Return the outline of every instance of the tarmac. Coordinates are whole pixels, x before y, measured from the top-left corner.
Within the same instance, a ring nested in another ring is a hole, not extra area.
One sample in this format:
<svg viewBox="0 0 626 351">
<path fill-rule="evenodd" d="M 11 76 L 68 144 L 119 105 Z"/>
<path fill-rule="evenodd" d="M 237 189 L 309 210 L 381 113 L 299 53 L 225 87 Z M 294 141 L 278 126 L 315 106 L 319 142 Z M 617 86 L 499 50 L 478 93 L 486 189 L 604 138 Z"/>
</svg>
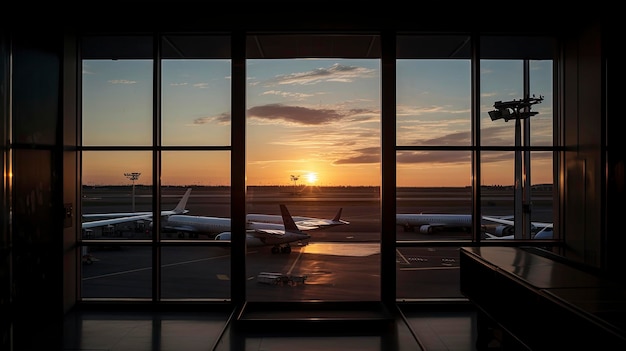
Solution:
<svg viewBox="0 0 626 351">
<path fill-rule="evenodd" d="M 285 203 L 293 216 L 332 218 L 339 208 L 343 208 L 342 217 L 349 225 L 310 231 L 311 238 L 306 242 L 293 244 L 291 254 L 272 254 L 269 247 L 248 247 L 246 257 L 247 301 L 380 301 L 380 207 L 378 187 L 339 188 L 287 187 L 259 187 L 248 191 L 247 213 L 280 214 L 278 204 Z M 124 227 L 111 233 L 95 232 L 95 239 L 111 239 L 111 245 L 93 245 L 88 247 L 88 254 L 94 259 L 90 264 L 82 264 L 82 298 L 151 298 L 153 251 L 150 231 Z M 161 299 L 228 300 L 230 295 L 230 252 L 228 246 L 214 246 L 209 237 L 189 241 L 189 245 L 175 237 L 171 238 L 176 244 L 169 245 L 169 238 L 164 235 L 162 244 L 154 247 L 161 252 Z M 458 241 L 459 246 L 439 245 L 412 247 L 397 247 L 396 252 L 397 274 L 397 294 L 400 299 L 441 298 L 462 298 L 459 289 L 459 247 L 471 239 L 471 232 L 440 232 L 429 234 L 403 231 L 402 227 L 398 227 L 395 240 Z M 471 213 L 471 199 L 468 188 L 440 189 L 412 189 L 398 191 L 398 213 Z M 88 187 L 83 190 L 83 213 L 128 212 L 132 201 L 129 187 Z M 197 187 L 192 191 L 187 207 L 192 215 L 229 217 L 230 197 L 228 188 Z M 486 208 L 494 215 L 506 214 L 512 207 L 512 191 L 489 194 Z M 307 278 L 298 284 L 262 284 L 258 278 L 262 272 Z M 169 187 L 162 190 L 162 209 L 172 209 L 185 191 L 184 187 Z M 135 192 L 135 211 L 150 211 L 151 196 L 149 187 Z M 539 212 L 550 219 L 552 209 L 545 205 Z"/>
</svg>

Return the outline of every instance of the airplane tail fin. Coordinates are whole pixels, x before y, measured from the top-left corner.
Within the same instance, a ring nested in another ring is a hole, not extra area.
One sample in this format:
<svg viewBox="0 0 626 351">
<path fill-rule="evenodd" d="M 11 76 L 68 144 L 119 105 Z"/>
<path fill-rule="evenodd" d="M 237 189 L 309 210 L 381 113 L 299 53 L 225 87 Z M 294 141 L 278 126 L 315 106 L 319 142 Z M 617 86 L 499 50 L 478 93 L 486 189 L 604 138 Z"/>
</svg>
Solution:
<svg viewBox="0 0 626 351">
<path fill-rule="evenodd" d="M 341 220 L 342 210 L 342 208 L 340 208 L 333 219 L 332 218 L 332 222 L 339 224 L 349 224 L 349 222 L 344 220 Z"/>
<path fill-rule="evenodd" d="M 297 226 L 294 221 L 287 208 L 285 204 L 280 204 L 281 213 L 286 233 L 287 232 L 293 232 L 300 233 L 301 231 Z"/>
<path fill-rule="evenodd" d="M 184 195 L 175 208 L 174 207 L 173 213 L 178 214 L 186 213 L 186 205 L 190 195 L 192 188 L 188 188 L 185 193 Z"/>
<path fill-rule="evenodd" d="M 339 222 L 340 220 L 340 219 L 342 212 L 342 208 L 340 208 L 337 213 L 333 219 L 334 222 Z"/>
</svg>

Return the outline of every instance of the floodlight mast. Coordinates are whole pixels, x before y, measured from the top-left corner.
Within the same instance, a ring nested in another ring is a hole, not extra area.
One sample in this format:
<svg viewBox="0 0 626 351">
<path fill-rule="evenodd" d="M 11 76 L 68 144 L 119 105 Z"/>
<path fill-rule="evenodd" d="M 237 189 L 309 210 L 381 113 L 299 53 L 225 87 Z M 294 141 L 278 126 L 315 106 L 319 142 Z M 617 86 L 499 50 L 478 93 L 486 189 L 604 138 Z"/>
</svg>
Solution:
<svg viewBox="0 0 626 351">
<path fill-rule="evenodd" d="M 534 96 L 519 100 L 505 101 L 507 102 L 497 101 L 493 104 L 496 110 L 490 111 L 488 113 L 492 121 L 503 119 L 506 123 L 511 119 L 515 119 L 515 192 L 514 196 L 515 200 L 515 209 L 514 224 L 515 222 L 514 235 L 515 239 L 521 239 L 524 232 L 522 219 L 526 218 L 529 239 L 530 237 L 530 216 L 524 217 L 525 212 L 530 212 L 530 201 L 524 202 L 524 198 L 522 194 L 522 182 L 523 176 L 521 146 L 521 121 L 529 118 L 539 113 L 530 111 L 531 106 L 543 101 L 542 95 L 537 98 Z M 526 170 L 527 180 L 530 176 L 530 164 L 529 157 L 526 157 Z M 525 151 L 526 155 L 529 152 Z"/>
<path fill-rule="evenodd" d="M 132 212 L 135 212 L 135 181 L 138 180 L 141 173 L 137 172 L 130 172 L 128 173 L 124 173 L 124 174 L 128 179 L 132 181 Z"/>
<path fill-rule="evenodd" d="M 291 175 L 290 177 L 293 182 L 294 180 L 294 194 L 298 193 L 297 192 L 297 182 L 300 176 L 301 175 Z"/>
</svg>

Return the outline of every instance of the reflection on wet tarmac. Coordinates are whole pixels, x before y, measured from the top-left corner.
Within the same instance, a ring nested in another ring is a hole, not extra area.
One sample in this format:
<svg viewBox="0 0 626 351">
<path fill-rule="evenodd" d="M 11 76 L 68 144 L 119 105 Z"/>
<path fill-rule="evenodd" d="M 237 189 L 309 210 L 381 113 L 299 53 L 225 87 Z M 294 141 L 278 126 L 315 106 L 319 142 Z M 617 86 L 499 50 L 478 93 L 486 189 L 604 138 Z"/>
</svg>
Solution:
<svg viewBox="0 0 626 351">
<path fill-rule="evenodd" d="M 306 246 L 302 247 L 302 252 L 306 254 L 319 254 L 341 256 L 350 256 L 359 257 L 368 256 L 380 253 L 380 243 L 361 243 L 357 244 L 353 243 L 335 243 L 325 242 L 323 243 L 310 243 Z"/>
</svg>

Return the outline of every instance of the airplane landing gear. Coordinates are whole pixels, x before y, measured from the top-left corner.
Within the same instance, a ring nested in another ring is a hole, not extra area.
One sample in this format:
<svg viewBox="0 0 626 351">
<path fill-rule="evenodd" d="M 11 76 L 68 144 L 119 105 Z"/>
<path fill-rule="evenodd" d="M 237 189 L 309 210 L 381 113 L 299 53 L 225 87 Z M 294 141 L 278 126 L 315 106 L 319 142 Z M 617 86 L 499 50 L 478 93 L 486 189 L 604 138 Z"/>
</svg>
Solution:
<svg viewBox="0 0 626 351">
<path fill-rule="evenodd" d="M 289 246 L 280 246 L 276 245 L 278 246 L 273 246 L 271 249 L 271 253 L 274 254 L 278 254 L 280 253 L 287 254 L 291 253 L 291 247 Z"/>
</svg>

